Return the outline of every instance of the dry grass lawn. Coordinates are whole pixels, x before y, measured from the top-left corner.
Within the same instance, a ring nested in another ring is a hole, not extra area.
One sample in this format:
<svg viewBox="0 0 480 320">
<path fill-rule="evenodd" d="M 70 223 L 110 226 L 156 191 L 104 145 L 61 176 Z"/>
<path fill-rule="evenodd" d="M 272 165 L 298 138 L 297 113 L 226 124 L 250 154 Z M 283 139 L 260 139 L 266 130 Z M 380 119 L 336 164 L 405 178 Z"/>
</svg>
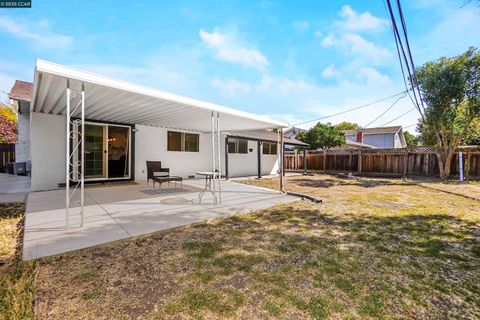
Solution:
<svg viewBox="0 0 480 320">
<path fill-rule="evenodd" d="M 29 319 L 33 318 L 33 308 L 35 289 L 34 283 L 35 275 L 35 262 L 22 262 L 20 258 L 22 241 L 24 209 L 24 204 L 0 204 L 0 319 L 7 319 L 11 320 L 20 319 Z"/>
<path fill-rule="evenodd" d="M 269 209 L 96 247 L 40 260 L 37 283 L 38 319 L 313 319 L 480 319 L 480 202 L 459 196 L 414 185 L 398 180 L 367 179 L 353 180 L 324 175 L 287 177 L 287 189 L 310 194 L 323 198 L 324 202 L 317 205 L 307 201 L 299 201 Z M 277 180 L 245 180 L 245 183 L 276 188 Z"/>
</svg>

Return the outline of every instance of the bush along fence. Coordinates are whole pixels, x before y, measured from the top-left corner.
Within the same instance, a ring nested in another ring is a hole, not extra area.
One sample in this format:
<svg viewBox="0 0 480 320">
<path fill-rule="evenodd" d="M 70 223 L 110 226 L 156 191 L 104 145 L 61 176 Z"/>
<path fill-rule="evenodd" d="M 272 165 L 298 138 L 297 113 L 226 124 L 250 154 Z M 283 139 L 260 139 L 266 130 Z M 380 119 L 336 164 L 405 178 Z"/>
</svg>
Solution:
<svg viewBox="0 0 480 320">
<path fill-rule="evenodd" d="M 306 156 L 306 171 L 311 172 L 350 172 L 358 174 L 373 175 L 398 176 L 438 176 L 439 172 L 436 149 L 432 147 L 416 147 L 412 148 L 380 149 L 335 149 L 323 151 L 307 151 Z M 451 176 L 459 176 L 459 157 L 461 151 L 464 176 L 467 179 L 480 179 L 480 146 L 459 147 L 452 159 L 451 168 Z M 303 151 L 285 152 L 285 156 L 284 163 L 286 171 L 305 171 Z"/>
</svg>

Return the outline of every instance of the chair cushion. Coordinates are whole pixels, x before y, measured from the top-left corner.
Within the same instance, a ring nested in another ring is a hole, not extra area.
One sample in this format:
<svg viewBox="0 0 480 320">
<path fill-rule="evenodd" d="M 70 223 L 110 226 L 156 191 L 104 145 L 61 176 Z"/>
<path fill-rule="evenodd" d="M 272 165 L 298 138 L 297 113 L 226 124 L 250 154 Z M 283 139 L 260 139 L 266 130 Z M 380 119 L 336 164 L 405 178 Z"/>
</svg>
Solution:
<svg viewBox="0 0 480 320">
<path fill-rule="evenodd" d="M 167 172 L 155 172 L 153 173 L 154 177 L 165 177 L 169 176 L 169 173 Z"/>
</svg>

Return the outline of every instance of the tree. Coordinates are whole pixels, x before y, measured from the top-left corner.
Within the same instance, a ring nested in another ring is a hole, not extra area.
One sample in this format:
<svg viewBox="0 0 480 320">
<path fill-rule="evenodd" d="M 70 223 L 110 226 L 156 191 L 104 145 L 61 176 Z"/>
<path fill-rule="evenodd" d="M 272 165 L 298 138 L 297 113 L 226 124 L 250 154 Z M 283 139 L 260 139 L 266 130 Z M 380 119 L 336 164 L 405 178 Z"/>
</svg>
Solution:
<svg viewBox="0 0 480 320">
<path fill-rule="evenodd" d="M 6 106 L 0 105 L 0 143 L 14 144 L 17 140 L 17 127 L 16 116 L 12 109 Z"/>
<path fill-rule="evenodd" d="M 358 127 L 360 126 L 356 123 L 353 123 L 345 121 L 342 122 L 337 124 L 334 126 L 341 130 L 352 130 L 360 128 Z"/>
<path fill-rule="evenodd" d="M 433 145 L 438 147 L 437 155 L 441 179 L 449 177 L 451 160 L 457 147 L 468 137 L 474 123 L 480 116 L 480 54 L 476 48 L 471 48 L 463 54 L 452 58 L 442 57 L 436 61 L 428 62 L 415 71 L 413 82 L 418 84 L 425 105 L 418 128 L 421 133 L 421 141 L 428 145 Z"/>
<path fill-rule="evenodd" d="M 414 135 L 407 131 L 405 131 L 404 134 L 405 139 L 408 147 L 414 147 L 418 146 L 419 140 L 418 142 L 418 138 Z"/>
<path fill-rule="evenodd" d="M 308 143 L 311 149 L 328 149 L 337 146 L 343 145 L 346 140 L 342 130 L 334 126 L 329 123 L 324 124 L 319 122 L 313 127 L 308 130 L 309 131 L 299 133 L 296 138 L 303 142 Z"/>
</svg>

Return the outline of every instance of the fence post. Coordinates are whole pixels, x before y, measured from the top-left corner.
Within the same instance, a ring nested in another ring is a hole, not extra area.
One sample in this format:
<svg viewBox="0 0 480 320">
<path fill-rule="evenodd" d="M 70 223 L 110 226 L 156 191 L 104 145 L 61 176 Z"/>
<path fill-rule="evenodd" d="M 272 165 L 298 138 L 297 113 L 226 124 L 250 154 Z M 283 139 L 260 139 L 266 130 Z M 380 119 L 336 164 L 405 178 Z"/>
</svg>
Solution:
<svg viewBox="0 0 480 320">
<path fill-rule="evenodd" d="M 307 155 L 306 148 L 304 148 L 303 150 L 303 154 L 304 160 L 303 158 L 304 164 L 303 164 L 304 166 L 304 174 L 307 174 Z"/>
<path fill-rule="evenodd" d="M 408 154 L 408 150 L 405 150 L 404 157 L 404 170 L 403 174 L 404 180 L 407 176 L 407 170 Z"/>
<path fill-rule="evenodd" d="M 471 154 L 468 150 L 466 154 L 465 169 L 465 179 L 468 180 L 469 180 L 470 163 L 471 158 Z"/>
<path fill-rule="evenodd" d="M 361 149 L 359 149 L 358 152 L 358 157 L 357 172 L 360 173 L 362 172 L 362 164 Z"/>
<path fill-rule="evenodd" d="M 327 158 L 326 150 L 323 151 L 323 157 L 324 155 L 323 160 L 323 171 L 326 171 L 326 156 Z"/>
</svg>

